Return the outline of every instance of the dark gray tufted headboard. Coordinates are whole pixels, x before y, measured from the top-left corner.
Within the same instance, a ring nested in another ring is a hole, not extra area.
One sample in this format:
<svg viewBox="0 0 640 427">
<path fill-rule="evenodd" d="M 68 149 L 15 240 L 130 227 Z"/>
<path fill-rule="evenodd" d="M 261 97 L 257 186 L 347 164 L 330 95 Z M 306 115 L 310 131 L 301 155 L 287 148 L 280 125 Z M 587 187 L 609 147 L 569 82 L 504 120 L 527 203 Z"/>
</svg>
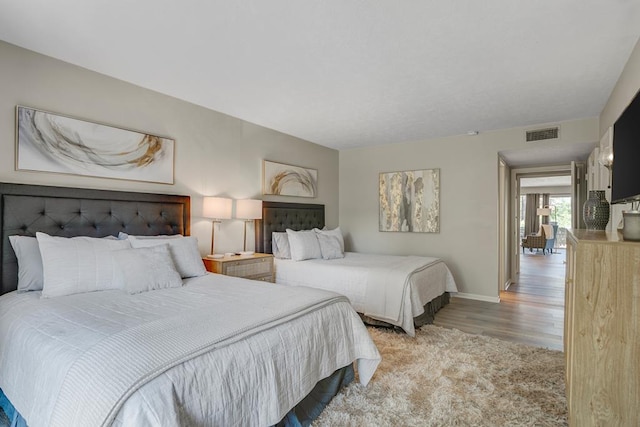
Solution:
<svg viewBox="0 0 640 427">
<path fill-rule="evenodd" d="M 190 196 L 168 195 L 112 191 L 0 183 L 0 221 L 2 233 L 0 244 L 2 259 L 0 266 L 0 275 L 2 279 L 0 295 L 17 289 L 17 261 L 8 237 L 12 235 L 34 236 L 39 231 L 52 235 L 68 237 L 81 236 L 103 237 L 109 235 L 117 236 L 120 231 L 138 235 L 179 234 L 189 235 L 190 231 Z"/>
<path fill-rule="evenodd" d="M 263 211 L 262 220 L 256 221 L 256 252 L 267 253 L 272 253 L 271 241 L 272 239 L 272 232 L 283 232 L 288 228 L 294 230 L 305 230 L 315 228 L 323 228 L 325 224 L 325 209 L 324 205 L 316 204 L 306 204 L 263 201 Z"/>
</svg>

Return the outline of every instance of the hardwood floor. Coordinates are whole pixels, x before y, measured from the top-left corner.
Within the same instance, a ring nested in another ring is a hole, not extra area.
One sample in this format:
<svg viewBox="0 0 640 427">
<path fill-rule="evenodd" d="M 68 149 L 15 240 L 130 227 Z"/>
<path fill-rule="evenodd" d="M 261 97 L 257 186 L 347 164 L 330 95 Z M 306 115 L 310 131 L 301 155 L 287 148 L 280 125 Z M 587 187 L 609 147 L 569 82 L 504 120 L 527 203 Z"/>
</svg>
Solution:
<svg viewBox="0 0 640 427">
<path fill-rule="evenodd" d="M 527 250 L 525 254 L 520 256 L 521 265 L 518 283 L 513 283 L 507 291 L 501 292 L 501 303 L 493 303 L 452 297 L 451 302 L 436 314 L 434 324 L 439 326 L 458 329 L 466 332 L 490 336 L 501 339 L 558 350 L 563 350 L 565 250 L 561 249 L 556 253 L 544 255 L 540 252 L 531 253 Z"/>
</svg>

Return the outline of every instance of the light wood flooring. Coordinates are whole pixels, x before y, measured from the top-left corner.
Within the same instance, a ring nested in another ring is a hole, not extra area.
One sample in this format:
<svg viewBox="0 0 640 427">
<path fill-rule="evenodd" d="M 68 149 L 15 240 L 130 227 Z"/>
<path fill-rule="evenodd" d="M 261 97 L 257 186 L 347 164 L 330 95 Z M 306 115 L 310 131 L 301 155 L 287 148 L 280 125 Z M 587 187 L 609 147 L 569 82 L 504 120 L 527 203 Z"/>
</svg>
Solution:
<svg viewBox="0 0 640 427">
<path fill-rule="evenodd" d="M 561 249 L 556 253 L 544 255 L 540 252 L 530 252 L 526 250 L 525 254 L 520 256 L 521 267 L 518 282 L 511 285 L 507 291 L 501 292 L 501 303 L 495 303 L 459 298 L 452 298 L 450 303 L 436 314 L 434 324 L 439 326 L 458 329 L 466 332 L 485 335 L 501 339 L 558 350 L 563 349 L 565 251 Z"/>
</svg>

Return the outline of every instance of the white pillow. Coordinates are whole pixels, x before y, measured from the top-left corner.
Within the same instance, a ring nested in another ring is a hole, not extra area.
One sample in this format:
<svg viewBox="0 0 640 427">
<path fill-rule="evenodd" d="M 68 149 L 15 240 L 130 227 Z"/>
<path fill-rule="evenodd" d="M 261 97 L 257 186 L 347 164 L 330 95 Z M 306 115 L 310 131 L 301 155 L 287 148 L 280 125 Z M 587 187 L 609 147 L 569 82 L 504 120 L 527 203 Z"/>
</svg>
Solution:
<svg viewBox="0 0 640 427">
<path fill-rule="evenodd" d="M 289 241 L 288 236 L 286 232 L 272 232 L 272 253 L 275 258 L 284 259 L 291 259 L 291 254 Z"/>
<path fill-rule="evenodd" d="M 128 234 L 123 232 L 119 232 L 117 238 L 122 240 L 127 239 L 130 237 L 135 237 L 139 239 L 148 239 L 169 238 L 179 238 L 184 237 L 184 236 L 180 234 L 172 235 L 139 235 L 131 236 Z"/>
<path fill-rule="evenodd" d="M 313 230 L 303 231 L 294 231 L 288 228 L 286 231 L 290 245 L 291 259 L 298 261 L 309 259 L 317 259 L 322 258 L 320 247 L 316 234 Z"/>
<path fill-rule="evenodd" d="M 322 234 L 317 234 L 317 238 L 320 246 L 322 257 L 324 259 L 332 259 L 343 258 L 344 254 L 340 246 L 340 242 L 338 238 L 334 235 Z"/>
<path fill-rule="evenodd" d="M 52 297 L 117 288 L 114 282 L 114 261 L 111 253 L 116 250 L 125 249 L 131 247 L 129 241 L 123 240 L 85 237 L 85 236 L 69 238 L 51 236 L 37 231 L 36 236 L 38 242 L 43 264 L 43 297 Z"/>
<path fill-rule="evenodd" d="M 182 280 L 179 273 L 176 270 L 167 244 L 160 245 L 146 248 L 126 249 L 112 252 L 112 255 L 116 266 L 114 278 L 116 286 L 126 291 L 130 294 L 134 294 L 159 289 L 178 287 L 182 286 Z"/>
<path fill-rule="evenodd" d="M 332 230 L 329 230 L 325 228 L 321 230 L 317 228 L 314 228 L 314 231 L 319 234 L 321 234 L 333 236 L 337 237 L 338 240 L 340 244 L 340 248 L 342 253 L 344 253 L 344 238 L 339 226 Z"/>
<path fill-rule="evenodd" d="M 176 268 L 182 278 L 202 276 L 207 274 L 198 247 L 197 239 L 193 236 L 177 238 L 170 236 L 163 238 L 156 238 L 152 239 L 133 236 L 129 236 L 128 240 L 133 248 L 151 247 L 168 243 L 170 252 Z"/>
<path fill-rule="evenodd" d="M 37 291 L 43 289 L 43 271 L 42 260 L 37 239 L 34 237 L 14 235 L 8 237 L 12 246 L 18 262 L 18 284 L 17 288 L 18 292 Z"/>
</svg>

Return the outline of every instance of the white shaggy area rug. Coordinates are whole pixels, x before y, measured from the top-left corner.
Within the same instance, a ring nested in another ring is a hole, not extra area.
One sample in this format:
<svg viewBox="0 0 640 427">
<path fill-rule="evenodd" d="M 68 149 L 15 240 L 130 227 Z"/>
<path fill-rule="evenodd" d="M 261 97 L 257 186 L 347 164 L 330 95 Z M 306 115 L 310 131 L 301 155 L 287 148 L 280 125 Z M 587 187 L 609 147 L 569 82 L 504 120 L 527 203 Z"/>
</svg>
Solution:
<svg viewBox="0 0 640 427">
<path fill-rule="evenodd" d="M 366 389 L 355 381 L 338 394 L 315 422 L 313 426 L 560 426 L 567 425 L 564 373 L 564 356 L 561 352 L 504 341 L 489 337 L 469 334 L 460 331 L 428 325 L 419 329 L 415 338 L 386 329 L 368 328 L 384 360 Z"/>
</svg>

